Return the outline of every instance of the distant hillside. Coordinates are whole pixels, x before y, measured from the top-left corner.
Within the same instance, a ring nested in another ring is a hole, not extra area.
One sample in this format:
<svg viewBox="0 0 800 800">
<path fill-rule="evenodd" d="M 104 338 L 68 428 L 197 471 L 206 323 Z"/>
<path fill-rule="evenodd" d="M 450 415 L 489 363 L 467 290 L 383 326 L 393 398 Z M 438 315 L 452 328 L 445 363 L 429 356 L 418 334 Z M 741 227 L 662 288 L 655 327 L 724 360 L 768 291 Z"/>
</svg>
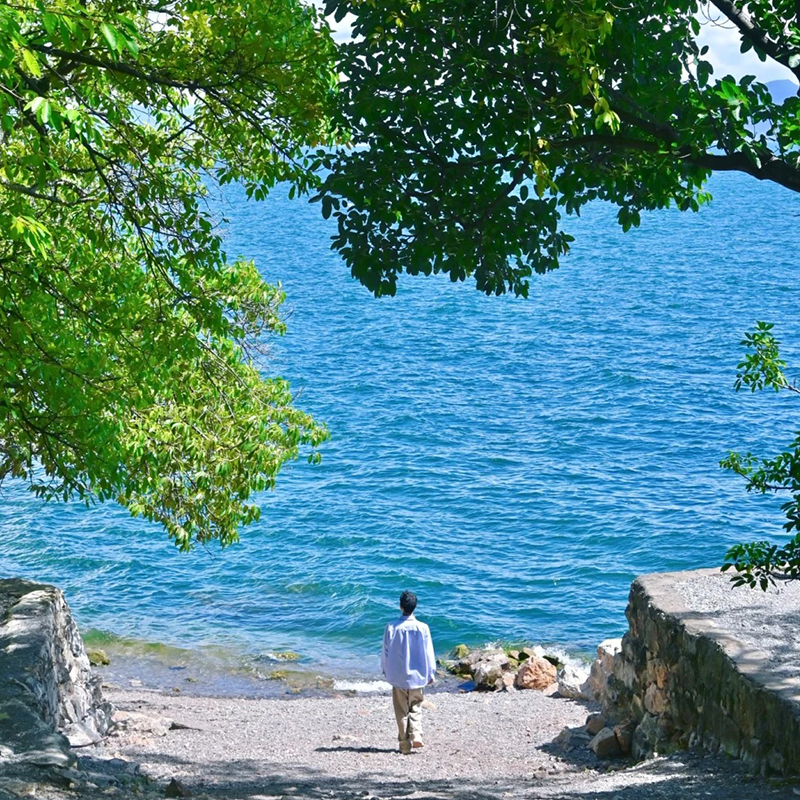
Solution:
<svg viewBox="0 0 800 800">
<path fill-rule="evenodd" d="M 769 81 L 766 85 L 772 96 L 774 102 L 781 103 L 786 99 L 797 95 L 800 87 L 792 81 L 788 80 Z"/>
</svg>

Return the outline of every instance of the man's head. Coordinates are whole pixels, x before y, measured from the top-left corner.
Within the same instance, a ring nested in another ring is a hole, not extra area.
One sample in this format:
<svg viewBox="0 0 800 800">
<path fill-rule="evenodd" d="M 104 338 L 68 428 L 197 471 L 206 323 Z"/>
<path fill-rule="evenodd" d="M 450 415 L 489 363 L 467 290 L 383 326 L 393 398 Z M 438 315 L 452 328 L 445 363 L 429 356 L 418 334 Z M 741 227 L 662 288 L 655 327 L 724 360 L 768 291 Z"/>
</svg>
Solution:
<svg viewBox="0 0 800 800">
<path fill-rule="evenodd" d="M 404 591 L 400 597 L 400 606 L 405 616 L 410 616 L 415 610 L 417 603 L 417 597 L 412 591 Z"/>
</svg>

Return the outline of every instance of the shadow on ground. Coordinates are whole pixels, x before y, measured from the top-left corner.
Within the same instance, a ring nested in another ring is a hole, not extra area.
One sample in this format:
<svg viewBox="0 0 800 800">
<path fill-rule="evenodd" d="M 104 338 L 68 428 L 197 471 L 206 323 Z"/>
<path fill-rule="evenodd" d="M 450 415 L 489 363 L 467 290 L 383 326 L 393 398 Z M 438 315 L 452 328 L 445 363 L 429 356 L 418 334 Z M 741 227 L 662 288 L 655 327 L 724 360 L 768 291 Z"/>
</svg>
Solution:
<svg viewBox="0 0 800 800">
<path fill-rule="evenodd" d="M 748 775 L 741 763 L 687 753 L 630 767 L 614 764 L 609 771 L 568 766 L 558 774 L 535 773 L 527 778 L 480 780 L 470 778 L 446 780 L 403 778 L 370 771 L 369 758 L 365 758 L 362 774 L 342 777 L 299 767 L 276 771 L 274 765 L 259 761 L 233 760 L 206 764 L 202 781 L 184 780 L 187 788 L 197 800 L 354 800 L 512 800 L 536 799 L 565 800 L 736 800 L 767 800 L 793 797 L 792 785 L 785 782 L 773 783 Z M 170 756 L 158 757 L 148 757 L 148 763 L 171 768 L 180 780 L 181 772 L 191 764 Z M 143 792 L 139 787 L 134 796 L 163 796 L 167 780 L 153 783 Z M 325 749 L 361 752 L 366 756 L 385 752 L 379 748 L 342 747 Z M 425 758 L 421 753 L 407 758 Z"/>
</svg>

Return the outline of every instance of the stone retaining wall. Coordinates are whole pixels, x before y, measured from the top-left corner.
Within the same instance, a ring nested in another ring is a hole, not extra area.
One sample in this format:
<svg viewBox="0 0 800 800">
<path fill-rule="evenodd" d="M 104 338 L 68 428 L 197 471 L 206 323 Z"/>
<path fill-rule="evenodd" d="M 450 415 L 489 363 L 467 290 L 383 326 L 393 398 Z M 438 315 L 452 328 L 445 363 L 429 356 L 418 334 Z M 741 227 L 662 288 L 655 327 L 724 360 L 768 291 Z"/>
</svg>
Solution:
<svg viewBox="0 0 800 800">
<path fill-rule="evenodd" d="M 44 764 L 63 765 L 73 761 L 70 745 L 85 745 L 99 740 L 108 730 L 112 707 L 102 699 L 99 677 L 93 676 L 83 643 L 62 592 L 57 587 L 16 579 L 0 580 L 0 683 L 0 759 Z"/>
<path fill-rule="evenodd" d="M 736 628 L 726 628 L 724 612 L 691 610 L 675 587 L 694 580 L 722 582 L 718 570 L 700 570 L 689 573 L 670 573 L 641 576 L 633 583 L 626 613 L 629 624 L 606 687 L 605 711 L 618 719 L 630 718 L 638 724 L 633 735 L 633 755 L 640 758 L 696 745 L 742 759 L 761 772 L 800 773 L 800 676 L 800 663 L 795 678 L 783 671 L 779 676 L 769 652 L 737 637 Z M 759 603 L 764 601 L 756 594 L 736 596 L 753 605 L 744 610 L 754 616 L 755 630 L 761 625 Z M 793 624 L 784 633 L 794 641 L 797 632 Z M 762 624 L 766 631 L 769 622 L 766 618 Z M 720 593 L 720 605 L 727 601 Z M 783 617 L 792 621 L 792 613 Z"/>
</svg>

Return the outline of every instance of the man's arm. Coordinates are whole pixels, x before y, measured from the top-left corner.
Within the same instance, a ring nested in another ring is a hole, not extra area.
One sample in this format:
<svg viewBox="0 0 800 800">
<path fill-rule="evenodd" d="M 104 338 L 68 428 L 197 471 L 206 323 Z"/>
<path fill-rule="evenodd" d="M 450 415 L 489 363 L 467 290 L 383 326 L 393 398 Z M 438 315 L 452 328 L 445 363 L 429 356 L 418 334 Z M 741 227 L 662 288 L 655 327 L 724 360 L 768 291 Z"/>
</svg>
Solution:
<svg viewBox="0 0 800 800">
<path fill-rule="evenodd" d="M 429 629 L 426 627 L 424 634 L 426 655 L 426 659 L 428 670 L 428 682 L 429 684 L 434 682 L 436 677 L 436 660 L 432 640 Z"/>
<path fill-rule="evenodd" d="M 388 657 L 388 651 L 390 639 L 388 624 L 385 629 L 384 634 L 381 655 L 381 670 L 385 678 L 386 675 L 386 668 Z"/>
</svg>

